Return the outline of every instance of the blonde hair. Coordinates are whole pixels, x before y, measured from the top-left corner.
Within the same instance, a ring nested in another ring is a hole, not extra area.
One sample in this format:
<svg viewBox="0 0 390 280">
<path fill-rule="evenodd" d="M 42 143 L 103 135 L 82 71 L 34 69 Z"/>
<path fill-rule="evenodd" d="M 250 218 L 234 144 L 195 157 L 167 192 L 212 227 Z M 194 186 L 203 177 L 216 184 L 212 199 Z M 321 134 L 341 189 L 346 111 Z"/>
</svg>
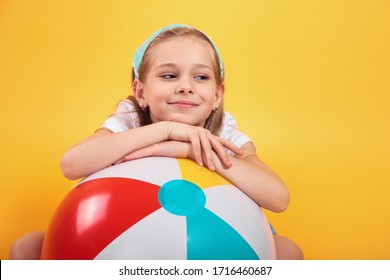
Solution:
<svg viewBox="0 0 390 280">
<path fill-rule="evenodd" d="M 179 37 L 194 37 L 206 41 L 210 46 L 213 51 L 213 70 L 216 80 L 217 86 L 223 85 L 224 81 L 224 77 L 222 76 L 219 58 L 212 43 L 206 35 L 197 29 L 186 26 L 184 27 L 178 27 L 164 31 L 153 39 L 146 50 L 141 64 L 138 71 L 138 77 L 140 81 L 144 82 L 150 66 L 150 53 L 154 46 L 169 39 Z M 223 108 L 223 102 L 222 100 L 217 109 L 212 111 L 212 112 L 205 122 L 204 128 L 209 130 L 213 134 L 219 136 L 221 128 L 224 113 Z M 127 98 L 134 104 L 135 110 L 140 120 L 140 125 L 142 126 L 147 125 L 152 123 L 150 117 L 149 107 L 144 111 L 139 105 L 135 97 L 131 95 Z M 132 74 L 132 83 L 135 78 L 134 68 Z"/>
</svg>

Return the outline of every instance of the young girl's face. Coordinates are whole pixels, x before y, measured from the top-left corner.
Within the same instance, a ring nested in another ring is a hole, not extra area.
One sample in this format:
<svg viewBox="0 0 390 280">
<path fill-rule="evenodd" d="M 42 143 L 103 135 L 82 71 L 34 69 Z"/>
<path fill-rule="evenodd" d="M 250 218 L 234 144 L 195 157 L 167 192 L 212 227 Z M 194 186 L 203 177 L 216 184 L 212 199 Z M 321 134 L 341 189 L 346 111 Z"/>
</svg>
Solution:
<svg viewBox="0 0 390 280">
<path fill-rule="evenodd" d="M 151 118 L 152 122 L 165 121 L 173 121 L 185 123 L 198 126 L 203 126 L 206 120 L 212 112 L 221 102 L 224 91 L 223 85 L 217 86 L 216 78 L 214 73 L 213 60 L 213 51 L 211 46 L 206 42 L 200 39 L 192 37 L 180 37 L 170 39 L 155 45 L 150 51 L 150 61 L 149 70 L 143 83 L 136 79 L 135 86 L 136 96 L 138 101 L 143 105 L 149 106 Z"/>
</svg>

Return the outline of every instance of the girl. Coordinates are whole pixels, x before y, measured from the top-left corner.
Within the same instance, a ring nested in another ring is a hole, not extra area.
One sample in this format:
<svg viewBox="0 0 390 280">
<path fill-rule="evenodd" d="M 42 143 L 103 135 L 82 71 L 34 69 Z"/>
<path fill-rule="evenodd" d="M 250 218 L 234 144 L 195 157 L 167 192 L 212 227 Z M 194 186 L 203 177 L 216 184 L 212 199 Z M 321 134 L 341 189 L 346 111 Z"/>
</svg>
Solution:
<svg viewBox="0 0 390 280">
<path fill-rule="evenodd" d="M 281 179 L 257 157 L 255 147 L 249 138 L 238 130 L 234 118 L 228 113 L 223 111 L 224 79 L 224 67 L 217 47 L 207 35 L 192 27 L 178 24 L 164 27 L 157 31 L 136 50 L 133 59 L 133 77 L 132 82 L 134 95 L 119 103 L 116 113 L 110 116 L 93 135 L 77 144 L 66 152 L 61 160 L 61 167 L 65 177 L 72 180 L 81 178 L 111 165 L 143 157 L 154 156 L 161 156 L 191 159 L 200 165 L 218 173 L 239 188 L 262 207 L 279 213 L 286 209 L 290 199 L 288 190 Z M 23 237 L 15 243 L 11 251 L 11 258 L 24 258 L 23 252 L 34 252 L 38 258 L 40 253 L 34 248 L 41 248 L 43 233 L 35 233 Z M 303 255 L 299 247 L 293 242 L 284 237 L 274 234 L 277 257 L 281 259 L 302 259 Z"/>
</svg>

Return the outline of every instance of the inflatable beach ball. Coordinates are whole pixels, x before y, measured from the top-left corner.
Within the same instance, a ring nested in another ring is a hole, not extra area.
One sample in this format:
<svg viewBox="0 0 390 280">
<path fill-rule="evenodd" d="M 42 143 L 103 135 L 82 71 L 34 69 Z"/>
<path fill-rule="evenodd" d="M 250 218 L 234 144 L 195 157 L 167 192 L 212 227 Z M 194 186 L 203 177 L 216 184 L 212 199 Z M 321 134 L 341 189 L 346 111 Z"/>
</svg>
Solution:
<svg viewBox="0 0 390 280">
<path fill-rule="evenodd" d="M 276 257 L 273 239 L 269 224 L 260 207 L 237 188 L 217 174 L 189 160 L 157 157 L 150 157 L 123 163 L 104 169 L 85 178 L 66 195 L 53 217 L 46 234 L 42 252 L 42 259 L 171 259 L 207 260 L 272 259 Z"/>
</svg>

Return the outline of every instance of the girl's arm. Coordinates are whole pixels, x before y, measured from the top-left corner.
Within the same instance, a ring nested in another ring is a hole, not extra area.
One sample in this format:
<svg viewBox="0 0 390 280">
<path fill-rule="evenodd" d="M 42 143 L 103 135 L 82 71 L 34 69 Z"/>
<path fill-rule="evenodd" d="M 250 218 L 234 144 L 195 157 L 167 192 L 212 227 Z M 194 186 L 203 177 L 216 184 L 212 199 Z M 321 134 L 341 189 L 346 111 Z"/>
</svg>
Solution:
<svg viewBox="0 0 390 280">
<path fill-rule="evenodd" d="M 288 191 L 283 181 L 267 166 L 257 157 L 255 148 L 252 142 L 248 142 L 241 147 L 242 155 L 229 158 L 232 164 L 230 168 L 224 168 L 222 164 L 215 157 L 216 168 L 216 172 L 228 180 L 240 189 L 262 207 L 274 212 L 281 212 L 285 210 L 289 204 L 290 196 Z"/>
<path fill-rule="evenodd" d="M 68 179 L 72 180 L 84 177 L 97 171 L 109 166 L 130 152 L 134 151 L 157 142 L 163 141 L 163 135 L 160 131 L 164 128 L 159 124 L 158 124 L 136 128 L 117 133 L 111 133 L 110 131 L 101 129 L 96 131 L 94 134 L 86 139 L 70 148 L 63 156 L 60 163 L 63 174 Z"/>
<path fill-rule="evenodd" d="M 168 141 L 178 141 L 191 144 L 191 154 L 194 160 L 199 164 L 214 168 L 214 154 L 223 166 L 227 167 L 231 165 L 230 160 L 225 152 L 225 147 L 237 154 L 242 154 L 238 148 L 228 141 L 213 135 L 207 130 L 203 128 L 175 122 L 162 121 L 153 124 L 131 129 L 118 133 L 114 133 L 104 130 L 99 130 L 93 135 L 69 149 L 64 155 L 61 160 L 61 167 L 65 177 L 72 180 L 84 177 L 119 161 L 126 156 L 135 152 L 154 145 Z"/>
</svg>

